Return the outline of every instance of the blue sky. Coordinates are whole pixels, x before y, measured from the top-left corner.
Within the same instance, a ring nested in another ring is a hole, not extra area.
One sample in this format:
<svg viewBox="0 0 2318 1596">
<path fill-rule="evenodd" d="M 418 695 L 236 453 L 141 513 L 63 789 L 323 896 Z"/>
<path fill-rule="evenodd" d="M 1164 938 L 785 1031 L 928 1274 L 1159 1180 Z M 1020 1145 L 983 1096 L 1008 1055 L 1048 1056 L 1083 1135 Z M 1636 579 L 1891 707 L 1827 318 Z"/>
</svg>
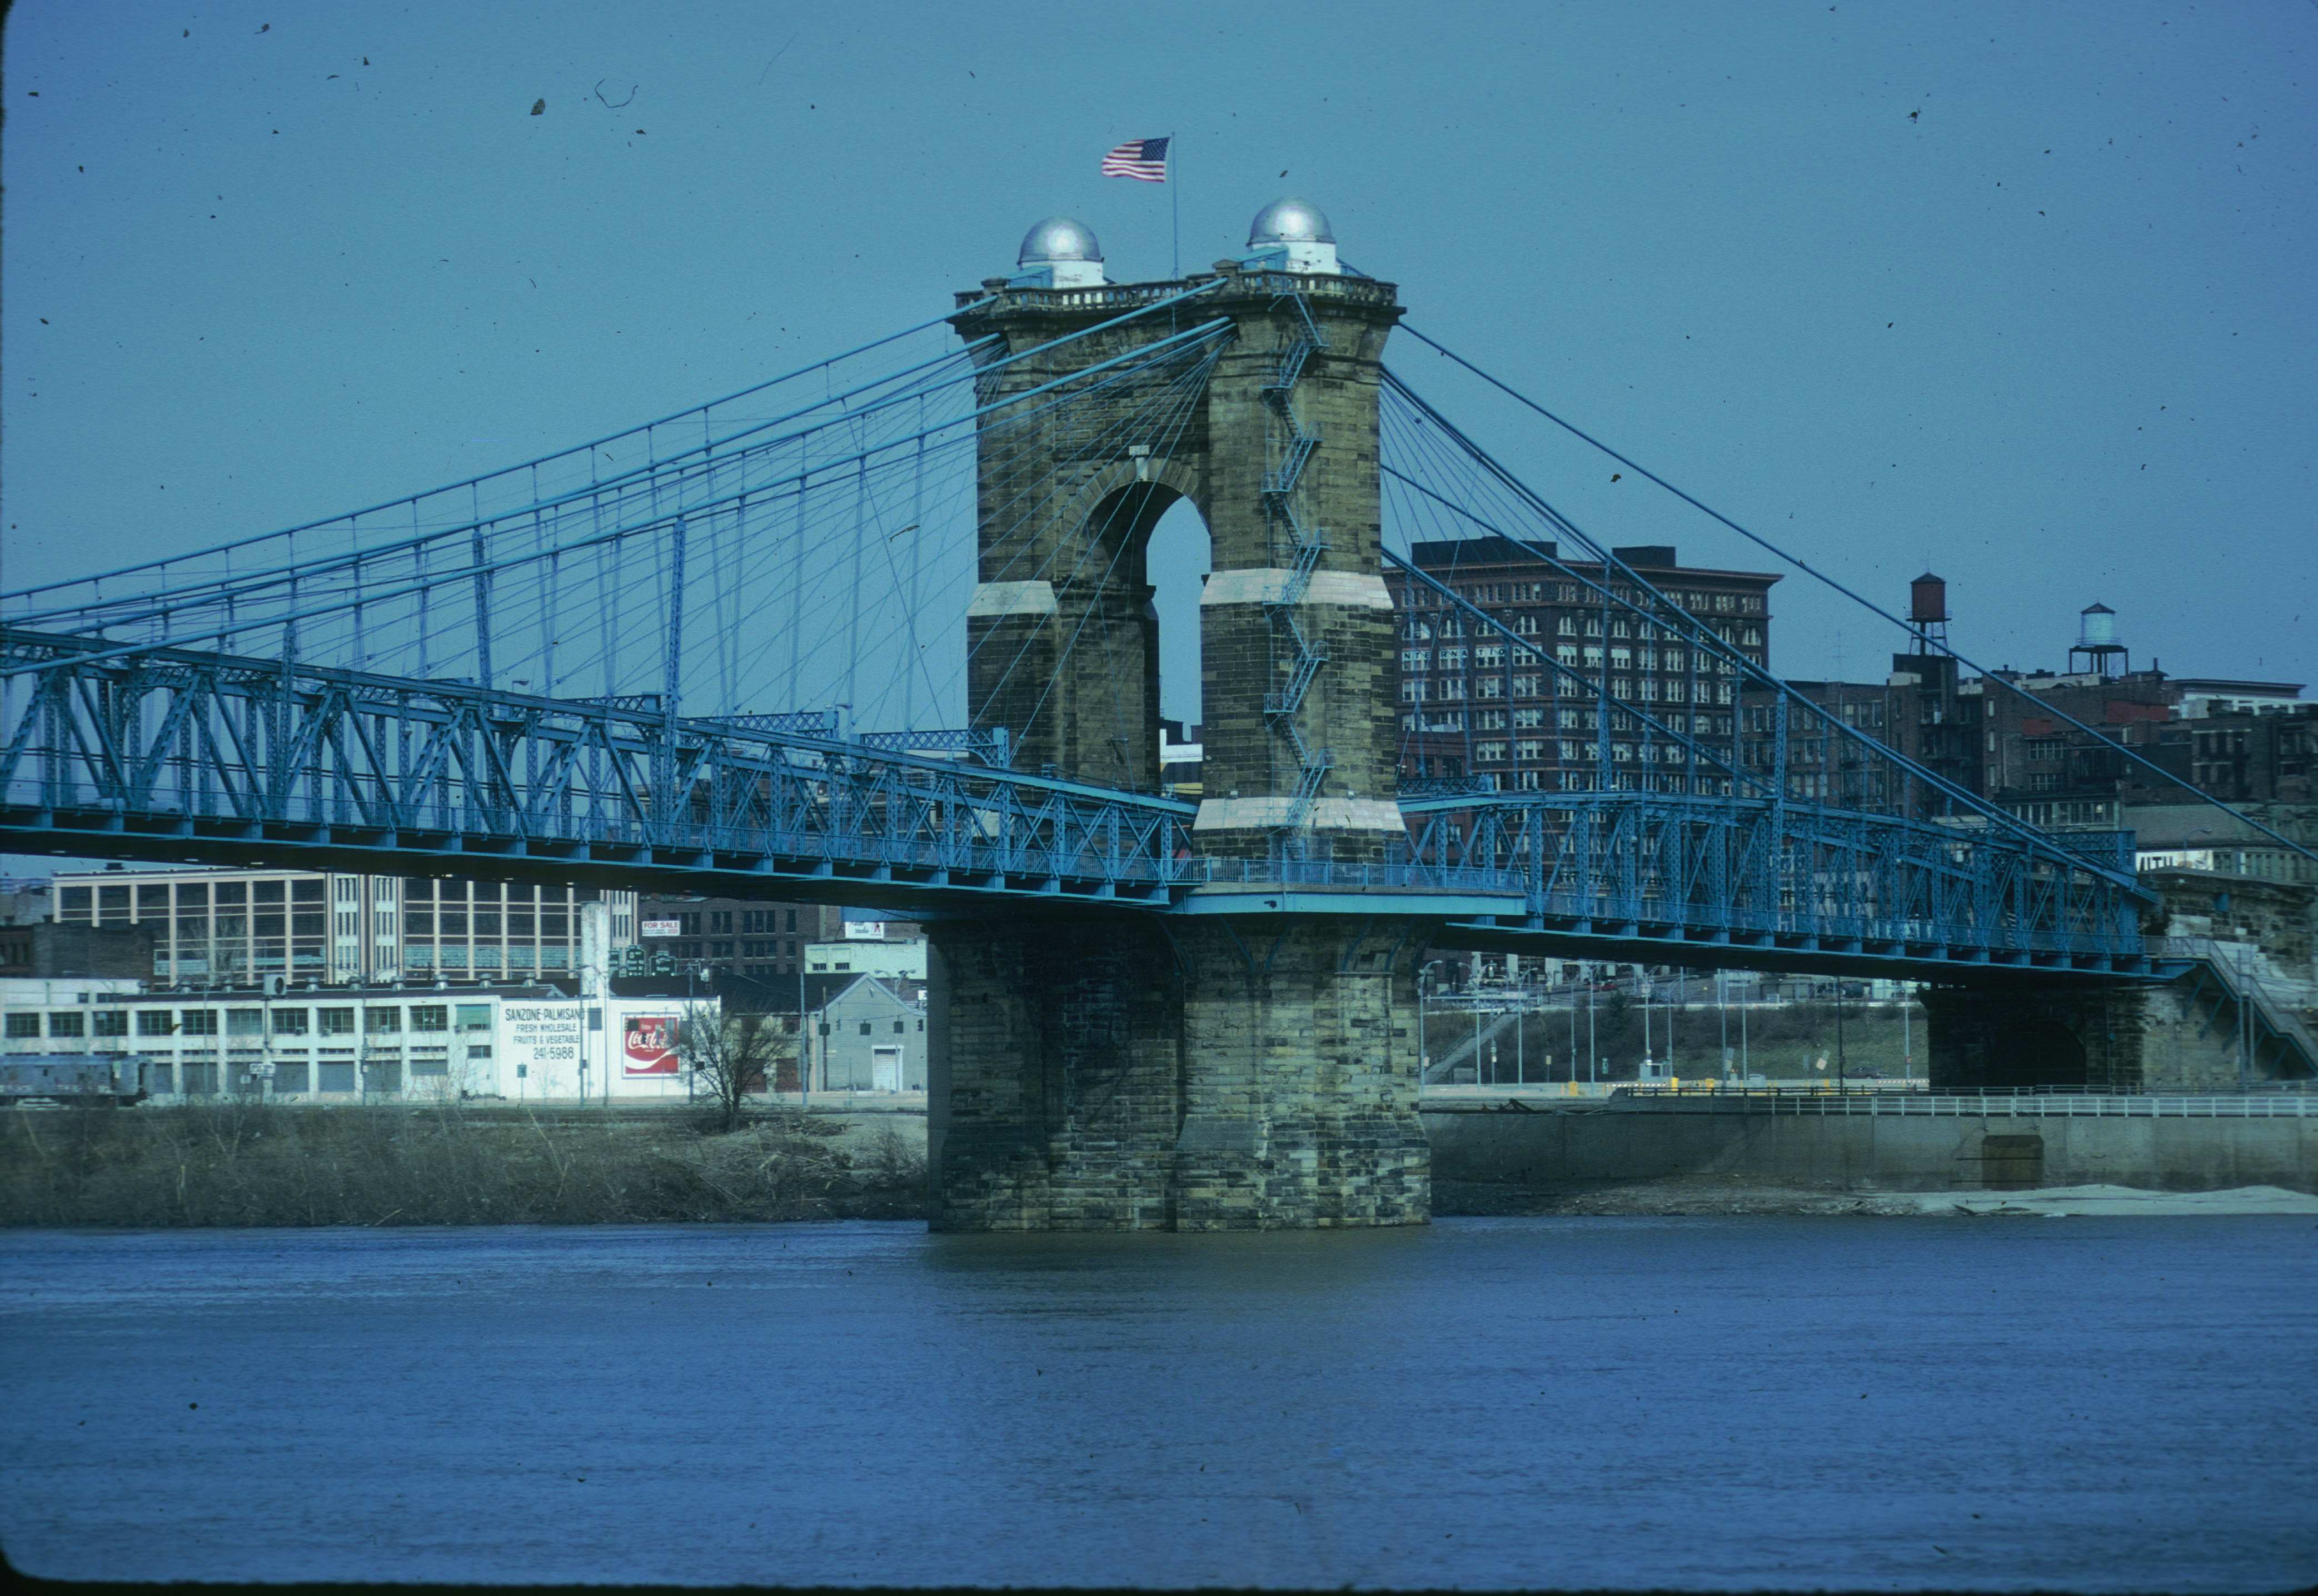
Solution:
<svg viewBox="0 0 2318 1596">
<path fill-rule="evenodd" d="M 22 0 L 7 20 L 0 449 L 5 587 L 307 519 L 510 462 L 692 403 L 941 310 L 950 292 L 1009 265 L 1024 228 L 1056 211 L 1092 224 L 1119 279 L 1167 273 L 1169 192 L 1095 175 L 1101 153 L 1124 138 L 1175 132 L 1186 265 L 1237 249 L 1259 205 L 1292 192 L 1325 208 L 1349 259 L 1401 284 L 1412 323 L 1503 372 L 1697 494 L 1894 606 L 1927 563 L 1949 577 L 1958 648 L 1991 664 L 2058 665 L 2085 604 L 2112 605 L 2135 655 L 2176 673 L 2318 680 L 2313 496 L 2318 7 L 2306 0 L 2224 4 L 1101 5 L 94 5 Z M 1388 358 L 1607 541 L 1676 542 L 1687 560 L 1763 569 L 1758 551 L 1474 394 L 1406 340 Z M 1892 644 L 1878 623 L 1792 577 L 1778 589 L 1773 662 L 1790 676 L 1879 677 Z"/>
</svg>

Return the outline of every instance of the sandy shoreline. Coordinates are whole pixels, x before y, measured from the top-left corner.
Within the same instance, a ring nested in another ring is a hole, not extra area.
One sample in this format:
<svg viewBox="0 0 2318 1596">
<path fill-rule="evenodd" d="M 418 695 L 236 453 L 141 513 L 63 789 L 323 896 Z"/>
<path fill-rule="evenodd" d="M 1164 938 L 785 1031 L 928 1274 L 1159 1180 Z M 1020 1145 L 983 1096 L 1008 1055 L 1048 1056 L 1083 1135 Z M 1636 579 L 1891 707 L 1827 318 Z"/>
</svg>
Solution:
<svg viewBox="0 0 2318 1596">
<path fill-rule="evenodd" d="M 1547 1191 L 1482 1183 L 1436 1180 L 1433 1212 L 1439 1217 L 1537 1215 L 1766 1215 L 1983 1217 L 2275 1215 L 2318 1218 L 2318 1197 L 2269 1185 L 2204 1192 L 2169 1192 L 2098 1185 L 2010 1191 L 1850 1192 L 1773 1188 L 1707 1180 L 1653 1181 Z"/>
</svg>

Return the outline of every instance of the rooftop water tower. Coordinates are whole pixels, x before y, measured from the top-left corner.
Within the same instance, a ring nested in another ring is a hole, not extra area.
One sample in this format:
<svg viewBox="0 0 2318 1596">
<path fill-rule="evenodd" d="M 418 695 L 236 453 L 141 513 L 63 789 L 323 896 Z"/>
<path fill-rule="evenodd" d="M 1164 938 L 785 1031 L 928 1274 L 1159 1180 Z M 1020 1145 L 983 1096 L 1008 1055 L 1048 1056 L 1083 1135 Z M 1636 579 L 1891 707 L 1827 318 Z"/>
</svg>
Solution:
<svg viewBox="0 0 2318 1596">
<path fill-rule="evenodd" d="M 2080 640 L 2070 649 L 2069 668 L 2071 674 L 2084 671 L 2107 681 L 2130 671 L 2128 650 L 2118 636 L 2116 612 L 2097 602 L 2080 612 Z"/>
<path fill-rule="evenodd" d="M 1927 571 L 1911 581 L 1909 624 L 1916 638 L 1918 654 L 1944 652 L 1948 649 L 1947 625 L 1950 619 L 1945 602 L 1945 585 L 1944 579 Z"/>
</svg>

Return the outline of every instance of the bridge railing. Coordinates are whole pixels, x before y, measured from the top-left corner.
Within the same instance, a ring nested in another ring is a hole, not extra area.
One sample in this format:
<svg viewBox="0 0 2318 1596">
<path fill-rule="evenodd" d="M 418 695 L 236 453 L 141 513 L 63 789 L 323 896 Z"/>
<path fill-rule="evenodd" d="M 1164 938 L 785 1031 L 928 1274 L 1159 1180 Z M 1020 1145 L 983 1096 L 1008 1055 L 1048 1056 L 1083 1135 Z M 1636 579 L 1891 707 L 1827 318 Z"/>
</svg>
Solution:
<svg viewBox="0 0 2318 1596">
<path fill-rule="evenodd" d="M 2278 1092 L 2196 1095 L 2067 1093 L 1985 1093 L 1873 1092 L 1783 1093 L 1758 1089 L 1658 1092 L 1648 1088 L 1620 1088 L 1612 1094 L 1612 1107 L 1637 1111 L 1721 1113 L 1799 1116 L 2238 1118 L 2318 1118 L 2318 1095 Z"/>
</svg>

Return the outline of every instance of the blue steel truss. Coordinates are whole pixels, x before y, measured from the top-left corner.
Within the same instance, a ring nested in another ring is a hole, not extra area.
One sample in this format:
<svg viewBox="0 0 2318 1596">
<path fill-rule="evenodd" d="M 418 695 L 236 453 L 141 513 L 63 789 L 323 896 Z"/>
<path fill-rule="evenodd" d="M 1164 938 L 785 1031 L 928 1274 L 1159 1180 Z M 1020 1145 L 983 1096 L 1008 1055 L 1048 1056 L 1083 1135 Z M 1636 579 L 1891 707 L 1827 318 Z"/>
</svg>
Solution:
<svg viewBox="0 0 2318 1596">
<path fill-rule="evenodd" d="M 669 890 L 738 891 L 765 896 L 951 906 L 995 896 L 1165 905 L 1206 876 L 1187 844 L 1191 804 L 1013 773 L 970 756 L 925 757 L 776 724 L 671 718 L 654 704 L 560 700 L 172 648 L 92 660 L 85 639 L 0 628 L 0 658 L 25 671 L 9 680 L 6 747 L 0 750 L 0 837 L 12 847 L 103 856 L 236 863 L 261 860 L 413 874 L 446 867 Z"/>
<path fill-rule="evenodd" d="M 2107 975 L 2150 974 L 2138 928 L 2139 897 L 2089 864 L 2096 846 L 2128 872 L 2133 856 L 2130 834 L 2071 838 L 2076 853 L 2041 855 L 1980 829 L 1759 800 L 1612 792 L 1405 799 L 1417 860 L 1429 865 L 1508 872 L 1523 883 L 1523 912 L 1469 922 L 1462 931 L 1489 946 L 1555 941 L 1573 946 L 1624 946 L 1662 962 L 1808 968 L 1881 964 L 1934 966 L 2077 971 Z"/>
<path fill-rule="evenodd" d="M 1410 856 L 1381 865 L 1283 852 L 1272 861 L 1212 860 L 1193 851 L 1190 803 L 1011 771 L 961 743 L 949 757 L 911 753 L 770 722 L 821 723 L 805 715 L 752 717 L 768 724 L 670 717 L 653 704 L 560 700 L 171 648 L 92 659 L 85 639 L 0 628 L 0 657 L 12 666 L 0 760 L 0 841 L 15 849 L 113 856 L 413 872 L 448 868 L 633 886 L 957 910 L 997 899 L 1198 912 L 1319 911 L 1321 901 L 1277 898 L 1282 886 L 1328 894 L 1327 909 L 1458 915 L 1453 938 L 1563 951 L 1605 943 L 1649 944 L 1659 959 L 1819 966 L 1831 959 L 1933 968 L 2008 967 L 2145 976 L 2134 896 L 2078 852 L 2041 856 L 2008 838 L 1963 828 L 1770 802 L 1619 793 L 1409 798 Z M 2129 838 L 2109 841 L 2118 869 L 2131 858 Z"/>
</svg>

